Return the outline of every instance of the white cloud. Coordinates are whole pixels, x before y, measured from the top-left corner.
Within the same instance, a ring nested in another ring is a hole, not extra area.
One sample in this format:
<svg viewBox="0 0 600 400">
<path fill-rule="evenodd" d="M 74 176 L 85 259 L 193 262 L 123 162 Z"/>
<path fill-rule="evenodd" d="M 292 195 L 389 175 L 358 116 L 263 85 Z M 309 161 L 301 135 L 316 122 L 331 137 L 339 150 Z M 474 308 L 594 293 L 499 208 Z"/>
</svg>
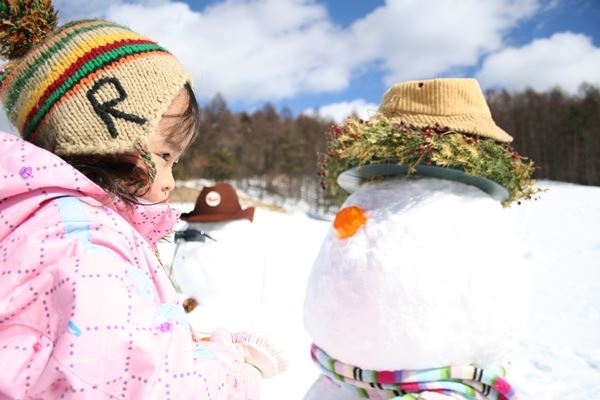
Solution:
<svg viewBox="0 0 600 400">
<path fill-rule="evenodd" d="M 476 64 L 481 56 L 500 47 L 505 33 L 523 19 L 531 17 L 541 6 L 541 0 L 462 0 L 458 2 L 454 0 L 423 1 L 417 0 L 388 0 L 386 4 L 353 24 L 350 31 L 358 59 L 366 61 L 375 60 L 382 61 L 386 84 L 390 85 L 399 81 L 434 77 L 449 70 Z"/>
<path fill-rule="evenodd" d="M 302 112 L 304 114 L 317 117 L 320 117 L 324 119 L 331 119 L 337 123 L 341 123 L 349 116 L 355 113 L 362 119 L 367 120 L 377 111 L 378 105 L 373 103 L 369 103 L 362 99 L 358 99 L 348 102 L 339 102 L 330 104 L 317 108 L 308 109 Z"/>
<path fill-rule="evenodd" d="M 585 81 L 592 84 L 600 84 L 600 48 L 594 46 L 591 39 L 584 35 L 567 32 L 553 34 L 550 38 L 538 39 L 524 46 L 516 48 L 512 47 L 504 49 L 488 57 L 484 62 L 477 76 L 484 87 L 503 87 L 508 89 L 519 90 L 529 87 L 540 91 L 544 91 L 559 86 L 568 92 L 575 93 L 580 84 Z"/>
<path fill-rule="evenodd" d="M 199 96 L 205 100 L 220 91 L 229 101 L 247 103 L 288 98 L 304 93 L 336 92 L 346 89 L 354 76 L 367 68 L 382 68 L 388 85 L 400 80 L 429 78 L 478 63 L 482 56 L 501 48 L 504 35 L 523 19 L 530 17 L 540 10 L 545 0 L 438 0 L 432 1 L 410 0 L 390 0 L 344 29 L 334 23 L 324 5 L 312 0 L 225 0 L 197 12 L 184 3 L 171 0 L 54 0 L 59 10 L 65 8 L 66 16 L 104 17 L 129 26 L 164 45 L 177 56 L 193 71 Z"/>
<path fill-rule="evenodd" d="M 289 0 L 237 1 L 231 0 L 209 7 L 201 13 L 191 10 L 186 4 L 175 2 L 152 7 L 126 4 L 114 5 L 109 8 L 107 16 L 157 40 L 175 54 L 194 72 L 201 97 L 208 98 L 221 91 L 229 101 L 241 101 L 274 100 L 293 96 L 299 93 L 337 91 L 348 86 L 351 75 L 351 66 L 335 58 L 344 53 L 346 44 L 339 29 L 331 22 L 324 7 L 311 1 Z"/>
</svg>

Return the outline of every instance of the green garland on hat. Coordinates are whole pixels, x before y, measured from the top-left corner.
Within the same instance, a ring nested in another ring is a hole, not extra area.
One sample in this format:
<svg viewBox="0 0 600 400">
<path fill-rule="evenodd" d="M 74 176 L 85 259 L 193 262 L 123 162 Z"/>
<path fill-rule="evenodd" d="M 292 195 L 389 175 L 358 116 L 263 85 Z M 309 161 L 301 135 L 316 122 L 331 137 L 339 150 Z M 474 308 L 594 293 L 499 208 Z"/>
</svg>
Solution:
<svg viewBox="0 0 600 400">
<path fill-rule="evenodd" d="M 506 143 L 499 143 L 492 139 L 458 132 L 439 126 L 420 128 L 411 126 L 402 122 L 394 122 L 381 115 L 376 115 L 366 122 L 350 116 L 342 126 L 332 125 L 327 153 L 321 160 L 322 187 L 328 190 L 330 195 L 339 198 L 341 194 L 336 181 L 340 173 L 354 167 L 384 163 L 391 163 L 408 166 L 408 175 L 415 173 L 415 168 L 420 164 L 459 169 L 470 175 L 479 176 L 492 180 L 508 189 L 510 195 L 503 206 L 522 199 L 529 199 L 542 190 L 534 186 L 535 181 L 531 178 L 535 168 L 534 163 L 516 152 Z"/>
</svg>

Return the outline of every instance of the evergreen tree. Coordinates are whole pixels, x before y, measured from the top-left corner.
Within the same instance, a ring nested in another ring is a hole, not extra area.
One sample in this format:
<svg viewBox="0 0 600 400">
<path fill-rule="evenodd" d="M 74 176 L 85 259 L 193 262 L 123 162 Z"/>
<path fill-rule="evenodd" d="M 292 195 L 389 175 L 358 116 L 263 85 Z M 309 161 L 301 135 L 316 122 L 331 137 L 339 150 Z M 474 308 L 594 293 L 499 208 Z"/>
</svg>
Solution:
<svg viewBox="0 0 600 400">
<path fill-rule="evenodd" d="M 279 147 L 279 151 L 281 159 L 281 163 L 280 167 L 282 172 L 294 177 L 298 177 L 302 175 L 305 169 L 304 166 L 305 156 L 304 152 L 305 148 L 305 144 L 304 139 L 291 127 L 287 128 L 280 141 Z"/>
<path fill-rule="evenodd" d="M 217 181 L 221 181 L 233 179 L 235 177 L 236 167 L 235 158 L 233 152 L 227 148 L 219 148 L 210 155 L 208 159 L 208 164 L 205 169 L 206 177 Z"/>
<path fill-rule="evenodd" d="M 278 112 L 272 104 L 268 103 L 254 112 L 232 113 L 223 96 L 217 94 L 207 105 L 201 108 L 200 136 L 191 146 L 175 170 L 176 178 L 181 179 L 206 177 L 217 180 L 257 178 L 263 180 L 262 188 L 276 190 L 283 195 L 301 198 L 312 204 L 327 205 L 329 200 L 319 188 L 319 156 L 327 151 L 327 137 L 331 123 L 319 118 L 301 114 L 296 116 L 286 107 Z M 521 92 L 489 91 L 486 94 L 495 122 L 514 137 L 513 147 L 520 153 L 533 159 L 538 167 L 536 178 L 600 186 L 600 88 L 584 84 L 577 95 L 570 95 L 558 89 L 542 93 L 530 89 Z"/>
</svg>

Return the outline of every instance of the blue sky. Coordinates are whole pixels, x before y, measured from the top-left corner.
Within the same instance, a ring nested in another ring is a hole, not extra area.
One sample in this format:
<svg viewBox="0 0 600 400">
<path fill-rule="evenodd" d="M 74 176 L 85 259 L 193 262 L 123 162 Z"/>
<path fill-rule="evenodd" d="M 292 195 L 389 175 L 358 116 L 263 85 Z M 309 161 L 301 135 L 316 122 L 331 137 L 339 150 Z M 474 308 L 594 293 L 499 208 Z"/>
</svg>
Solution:
<svg viewBox="0 0 600 400">
<path fill-rule="evenodd" d="M 114 20 L 150 37 L 169 49 L 193 72 L 195 88 L 201 103 L 206 103 L 217 93 L 223 94 L 232 109 L 253 111 L 269 101 L 279 109 L 287 107 L 295 112 L 319 113 L 339 120 L 354 110 L 366 116 L 375 110 L 384 91 L 395 82 L 449 76 L 468 76 L 477 78 L 484 88 L 505 88 L 509 90 L 521 90 L 528 86 L 541 91 L 557 86 L 569 93 L 575 93 L 583 80 L 600 86 L 600 1 L 595 0 L 292 0 L 87 0 L 53 0 L 63 22 L 77 18 L 99 17 Z"/>
</svg>

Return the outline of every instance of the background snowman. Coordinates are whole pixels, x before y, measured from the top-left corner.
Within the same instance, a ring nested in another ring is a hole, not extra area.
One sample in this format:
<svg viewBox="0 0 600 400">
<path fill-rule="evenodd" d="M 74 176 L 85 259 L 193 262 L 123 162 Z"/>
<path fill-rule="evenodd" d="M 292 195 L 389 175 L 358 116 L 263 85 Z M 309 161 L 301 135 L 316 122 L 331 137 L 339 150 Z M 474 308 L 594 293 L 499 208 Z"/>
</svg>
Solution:
<svg viewBox="0 0 600 400">
<path fill-rule="evenodd" d="M 242 209 L 235 189 L 229 183 L 220 183 L 213 186 L 204 187 L 199 194 L 193 211 L 181 215 L 181 219 L 188 223 L 176 235 L 177 247 L 173 258 L 171 274 L 175 284 L 184 295 L 191 298 L 184 302 L 191 324 L 198 333 L 210 333 L 221 326 L 231 331 L 251 331 L 261 311 L 263 304 L 265 272 L 265 254 L 261 239 L 252 223 L 255 211 L 254 207 Z"/>
<path fill-rule="evenodd" d="M 367 122 L 351 118 L 342 126 L 333 128 L 324 174 L 327 180 L 351 193 L 336 216 L 313 267 L 307 286 L 304 310 L 304 324 L 314 343 L 311 351 L 313 358 L 324 374 L 307 393 L 305 399 L 336 400 L 363 398 L 434 399 L 516 399 L 515 391 L 507 381 L 505 368 L 512 355 L 526 315 L 528 295 L 527 264 L 505 216 L 503 206 L 533 196 L 536 191 L 530 178 L 534 167 L 510 148 L 511 137 L 495 124 L 477 81 L 470 79 L 437 79 L 397 84 L 386 92 L 377 114 Z"/>
</svg>

